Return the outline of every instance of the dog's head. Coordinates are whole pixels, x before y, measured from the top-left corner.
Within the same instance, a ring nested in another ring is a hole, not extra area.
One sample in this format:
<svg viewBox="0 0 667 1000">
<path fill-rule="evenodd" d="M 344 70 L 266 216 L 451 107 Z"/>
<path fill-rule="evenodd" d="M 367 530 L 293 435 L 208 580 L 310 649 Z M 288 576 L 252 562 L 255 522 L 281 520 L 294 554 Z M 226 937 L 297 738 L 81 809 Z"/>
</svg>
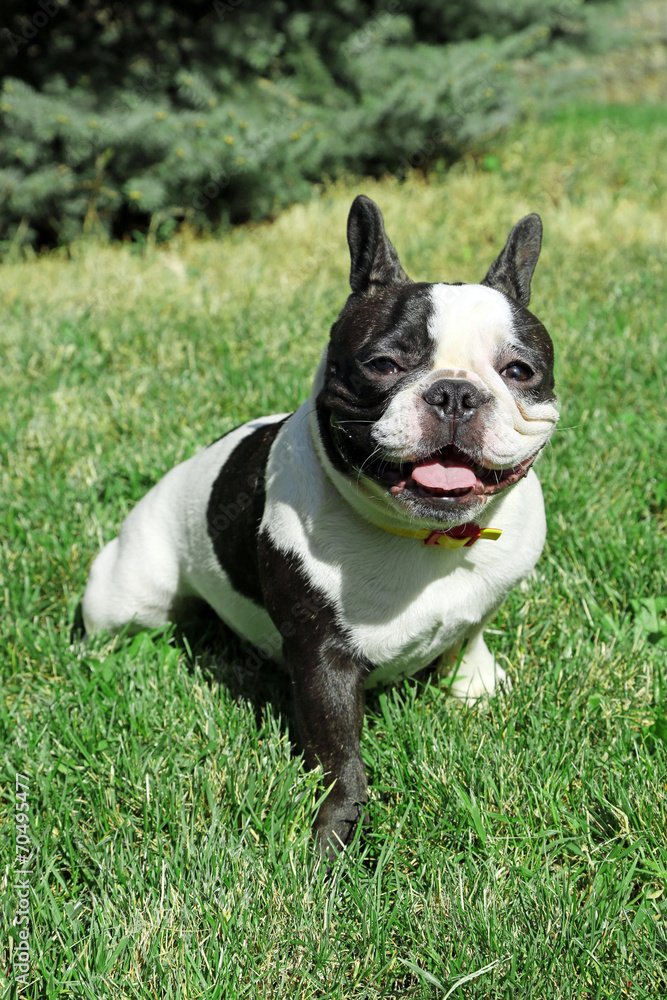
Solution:
<svg viewBox="0 0 667 1000">
<path fill-rule="evenodd" d="M 354 481 L 355 491 L 373 505 L 428 522 L 454 525 L 477 519 L 488 502 L 525 476 L 551 434 L 558 417 L 553 389 L 553 344 L 544 326 L 529 310 L 530 284 L 541 246 L 542 225 L 538 215 L 528 215 L 514 226 L 503 250 L 480 284 L 415 283 L 408 278 L 386 233 L 381 212 L 371 199 L 358 195 L 352 206 L 348 221 L 352 292 L 334 325 L 316 399 L 318 428 L 333 475 Z"/>
</svg>

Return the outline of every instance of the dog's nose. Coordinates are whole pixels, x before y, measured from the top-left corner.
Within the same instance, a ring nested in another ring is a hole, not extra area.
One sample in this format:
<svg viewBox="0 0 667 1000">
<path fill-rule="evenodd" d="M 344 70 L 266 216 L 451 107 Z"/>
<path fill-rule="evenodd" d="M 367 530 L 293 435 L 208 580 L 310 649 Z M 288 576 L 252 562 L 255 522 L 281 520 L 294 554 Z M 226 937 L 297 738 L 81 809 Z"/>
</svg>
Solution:
<svg viewBox="0 0 667 1000">
<path fill-rule="evenodd" d="M 461 420 L 469 420 L 485 401 L 486 397 L 473 383 L 464 379 L 442 378 L 431 384 L 423 393 L 423 399 L 430 405 L 442 411 L 444 415 Z"/>
</svg>

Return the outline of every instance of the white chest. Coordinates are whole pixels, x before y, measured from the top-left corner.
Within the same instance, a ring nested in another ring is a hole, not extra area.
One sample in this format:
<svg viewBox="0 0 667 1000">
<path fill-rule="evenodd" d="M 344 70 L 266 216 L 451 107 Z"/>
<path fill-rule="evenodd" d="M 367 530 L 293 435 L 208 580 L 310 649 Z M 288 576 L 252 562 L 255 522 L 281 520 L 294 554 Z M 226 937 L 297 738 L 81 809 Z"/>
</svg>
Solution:
<svg viewBox="0 0 667 1000">
<path fill-rule="evenodd" d="M 304 436 L 296 449 L 287 429 L 277 439 L 270 459 L 267 482 L 267 498 L 263 526 L 278 549 L 298 558 L 299 565 L 311 585 L 334 607 L 338 623 L 347 634 L 355 651 L 378 669 L 371 675 L 370 684 L 415 672 L 458 643 L 496 610 L 511 588 L 532 569 L 542 549 L 546 530 L 540 484 L 533 473 L 497 500 L 490 525 L 503 531 L 498 541 L 479 539 L 472 547 L 453 550 L 424 545 L 420 539 L 398 537 L 364 520 L 347 504 L 324 473 L 315 453 Z"/>
<path fill-rule="evenodd" d="M 459 644 L 468 633 L 492 614 L 512 587 L 532 568 L 542 545 L 524 553 L 525 558 L 516 559 L 511 527 L 506 527 L 498 542 L 479 540 L 473 548 L 453 551 L 424 545 L 418 540 L 387 536 L 378 529 L 363 524 L 362 529 L 352 530 L 345 543 L 339 539 L 326 545 L 311 546 L 304 559 L 310 580 L 335 606 L 339 624 L 344 628 L 356 652 L 377 668 L 369 679 L 370 684 L 393 680 L 423 668 L 443 653 Z"/>
</svg>

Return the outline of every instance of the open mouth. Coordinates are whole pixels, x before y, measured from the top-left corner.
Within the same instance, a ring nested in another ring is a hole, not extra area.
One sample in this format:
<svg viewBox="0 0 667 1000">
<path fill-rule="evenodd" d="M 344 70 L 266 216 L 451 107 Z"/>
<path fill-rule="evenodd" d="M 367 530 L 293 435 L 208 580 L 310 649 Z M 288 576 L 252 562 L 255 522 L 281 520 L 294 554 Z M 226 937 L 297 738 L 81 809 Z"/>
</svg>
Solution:
<svg viewBox="0 0 667 1000">
<path fill-rule="evenodd" d="M 396 463 L 374 454 L 369 456 L 354 444 L 332 419 L 331 424 L 337 446 L 350 464 L 357 468 L 360 473 L 387 487 L 389 493 L 395 496 L 405 494 L 437 502 L 443 500 L 453 503 L 462 503 L 475 498 L 496 494 L 517 482 L 527 474 L 540 450 L 521 463 L 509 468 L 491 469 L 475 462 L 473 458 L 454 445 L 450 445 L 414 461 Z"/>
<path fill-rule="evenodd" d="M 502 469 L 490 469 L 476 463 L 466 454 L 454 446 L 448 446 L 413 463 L 378 463 L 376 478 L 388 484 L 390 493 L 397 495 L 404 491 L 424 498 L 457 501 L 495 494 L 515 483 L 526 475 L 535 460 L 537 453 L 515 466 Z"/>
</svg>

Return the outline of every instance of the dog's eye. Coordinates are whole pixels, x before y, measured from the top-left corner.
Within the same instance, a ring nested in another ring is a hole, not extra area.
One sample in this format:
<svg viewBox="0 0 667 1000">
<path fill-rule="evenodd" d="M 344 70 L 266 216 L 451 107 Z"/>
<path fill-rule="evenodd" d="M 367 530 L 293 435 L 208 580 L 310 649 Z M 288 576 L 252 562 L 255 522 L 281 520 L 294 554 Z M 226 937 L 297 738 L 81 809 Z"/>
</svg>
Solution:
<svg viewBox="0 0 667 1000">
<path fill-rule="evenodd" d="M 392 359 L 388 357 L 379 357 L 371 359 L 368 363 L 368 366 L 381 374 L 395 374 L 399 371 L 398 367 Z"/>
<path fill-rule="evenodd" d="M 530 379 L 534 374 L 531 368 L 526 364 L 519 362 L 514 362 L 503 370 L 501 374 L 504 378 L 515 381 L 525 381 Z"/>
</svg>

